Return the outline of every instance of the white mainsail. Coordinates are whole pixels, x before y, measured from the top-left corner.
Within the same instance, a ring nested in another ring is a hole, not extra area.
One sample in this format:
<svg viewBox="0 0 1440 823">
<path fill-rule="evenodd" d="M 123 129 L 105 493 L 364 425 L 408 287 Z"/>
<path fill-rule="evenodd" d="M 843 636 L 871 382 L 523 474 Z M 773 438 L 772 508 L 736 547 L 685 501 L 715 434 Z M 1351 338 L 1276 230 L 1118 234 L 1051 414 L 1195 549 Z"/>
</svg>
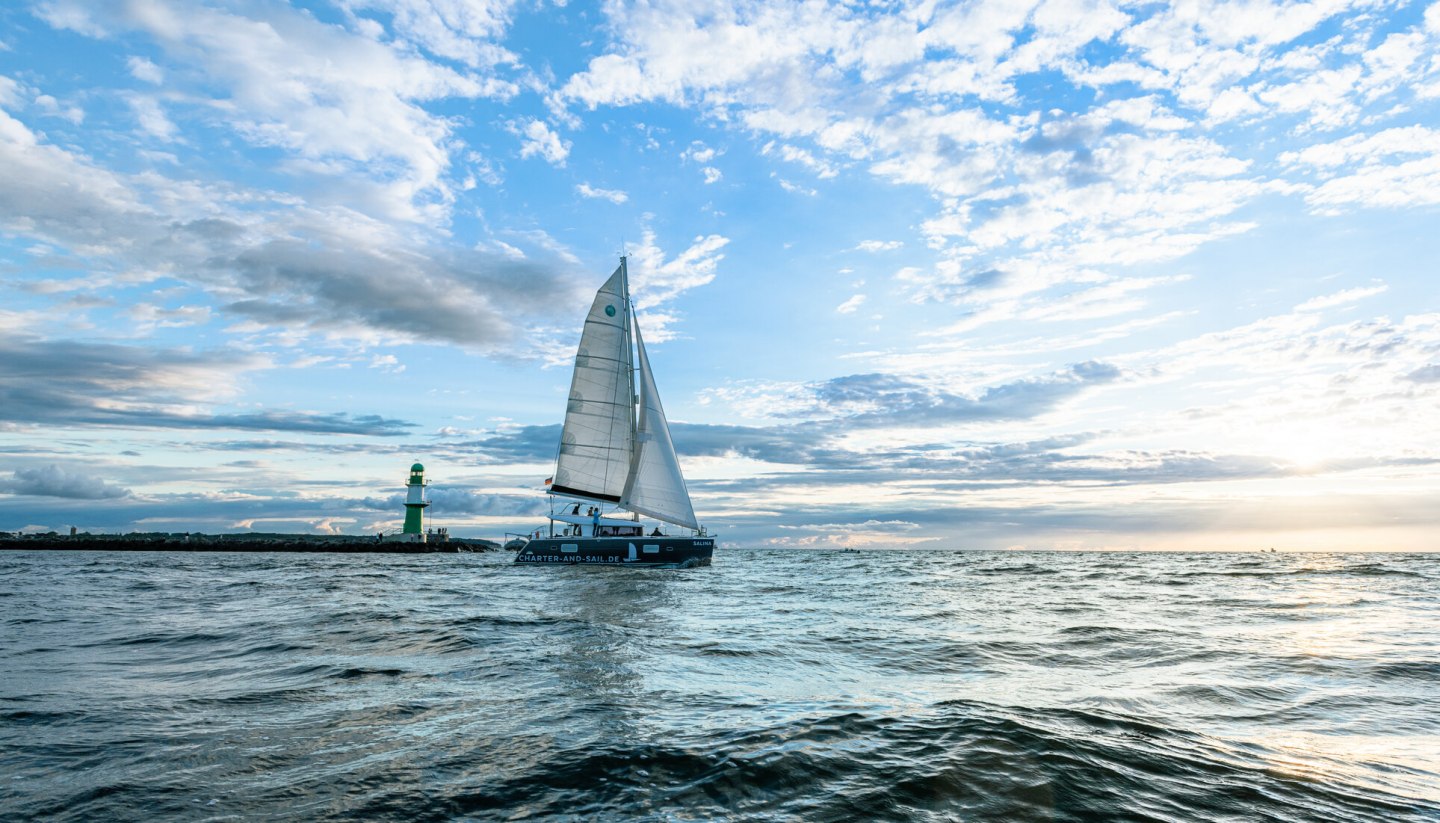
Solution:
<svg viewBox="0 0 1440 823">
<path fill-rule="evenodd" d="M 629 338 L 629 308 L 624 262 L 598 291 L 584 325 L 576 358 L 552 491 L 575 496 L 618 502 L 626 484 L 634 446 L 634 430 L 631 345 Z"/>
<path fill-rule="evenodd" d="M 634 327 L 639 369 L 638 423 L 634 459 L 620 503 L 626 509 L 689 528 L 699 529 L 678 460 L 637 322 Z"/>
<path fill-rule="evenodd" d="M 618 503 L 624 509 L 689 528 L 699 530 L 640 332 L 629 305 L 626 259 L 622 257 L 620 266 L 598 292 L 582 332 L 551 492 Z M 639 396 L 635 395 L 634 360 L 630 335 L 632 326 L 639 367 Z"/>
</svg>

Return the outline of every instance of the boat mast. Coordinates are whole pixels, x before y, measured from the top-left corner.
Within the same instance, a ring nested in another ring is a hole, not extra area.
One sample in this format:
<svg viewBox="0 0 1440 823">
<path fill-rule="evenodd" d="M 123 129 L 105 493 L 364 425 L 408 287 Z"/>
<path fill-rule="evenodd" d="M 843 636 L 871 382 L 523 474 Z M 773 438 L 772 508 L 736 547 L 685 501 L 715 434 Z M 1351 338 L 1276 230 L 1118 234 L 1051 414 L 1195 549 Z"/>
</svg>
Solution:
<svg viewBox="0 0 1440 823">
<path fill-rule="evenodd" d="M 630 407 L 628 416 L 630 427 L 632 450 L 631 468 L 633 471 L 633 454 L 638 452 L 637 408 L 639 404 L 635 388 L 635 371 L 637 367 L 633 336 L 633 327 L 634 319 L 628 284 L 628 270 L 627 257 L 623 252 L 620 258 L 621 280 L 621 296 L 623 309 L 626 313 L 624 325 L 625 351 L 630 355 L 630 368 L 625 370 L 628 380 Z"/>
<path fill-rule="evenodd" d="M 640 449 L 637 414 L 642 413 L 636 388 L 636 371 L 639 367 L 633 338 L 635 325 L 634 310 L 630 298 L 628 282 L 628 255 L 622 251 L 620 259 L 623 307 L 626 313 L 625 331 L 626 349 L 631 359 L 631 367 L 627 371 L 629 382 L 629 395 L 631 399 L 629 419 L 631 430 L 632 453 L 629 471 L 633 472 L 636 466 L 635 459 Z M 638 522 L 638 512 L 632 512 L 632 520 Z"/>
</svg>

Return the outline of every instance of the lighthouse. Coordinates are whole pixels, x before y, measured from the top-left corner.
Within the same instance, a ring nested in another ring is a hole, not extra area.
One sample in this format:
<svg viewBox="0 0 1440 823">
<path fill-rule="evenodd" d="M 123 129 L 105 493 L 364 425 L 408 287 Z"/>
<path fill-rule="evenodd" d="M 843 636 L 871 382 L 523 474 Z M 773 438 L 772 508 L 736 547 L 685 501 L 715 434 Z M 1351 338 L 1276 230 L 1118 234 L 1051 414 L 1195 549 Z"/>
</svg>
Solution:
<svg viewBox="0 0 1440 823">
<path fill-rule="evenodd" d="M 407 488 L 407 495 L 405 504 L 406 512 L 402 533 L 406 535 L 416 535 L 415 540 L 424 542 L 425 538 L 423 527 L 423 511 L 430 503 L 424 499 L 424 491 L 425 485 L 423 465 L 417 462 L 411 466 Z"/>
</svg>

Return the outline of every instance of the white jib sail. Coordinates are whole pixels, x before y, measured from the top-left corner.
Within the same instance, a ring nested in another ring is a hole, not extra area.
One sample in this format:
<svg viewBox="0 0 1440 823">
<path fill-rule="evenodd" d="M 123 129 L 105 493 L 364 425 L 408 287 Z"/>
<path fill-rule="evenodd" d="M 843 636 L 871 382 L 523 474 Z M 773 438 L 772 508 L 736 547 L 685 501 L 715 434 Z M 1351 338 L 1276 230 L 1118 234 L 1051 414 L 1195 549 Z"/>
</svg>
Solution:
<svg viewBox="0 0 1440 823">
<path fill-rule="evenodd" d="M 552 491 L 617 502 L 624 491 L 632 458 L 634 430 L 631 344 L 628 337 L 629 315 L 623 263 L 599 290 L 584 325 L 576 358 Z"/>
<path fill-rule="evenodd" d="M 620 504 L 629 510 L 688 528 L 699 529 L 676 455 L 667 422 L 637 323 L 634 328 L 639 368 L 639 417 L 635 458 Z"/>
</svg>

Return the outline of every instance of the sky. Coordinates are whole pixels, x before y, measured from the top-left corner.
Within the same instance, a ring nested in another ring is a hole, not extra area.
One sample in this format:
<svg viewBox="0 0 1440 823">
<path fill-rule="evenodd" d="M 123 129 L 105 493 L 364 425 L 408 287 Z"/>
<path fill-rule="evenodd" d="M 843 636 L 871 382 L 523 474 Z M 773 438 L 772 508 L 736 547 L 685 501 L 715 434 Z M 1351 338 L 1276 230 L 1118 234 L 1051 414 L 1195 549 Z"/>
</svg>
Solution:
<svg viewBox="0 0 1440 823">
<path fill-rule="evenodd" d="M 955 549 L 1440 550 L 1440 2 L 1107 2 L 511 2 L 507 0 L 47 0 L 0 5 L 0 531 L 372 533 L 399 529 L 408 466 L 424 462 L 431 485 L 427 525 L 492 539 L 541 526 L 580 326 L 594 292 L 628 252 L 634 302 L 698 517 L 724 546 Z"/>
</svg>

